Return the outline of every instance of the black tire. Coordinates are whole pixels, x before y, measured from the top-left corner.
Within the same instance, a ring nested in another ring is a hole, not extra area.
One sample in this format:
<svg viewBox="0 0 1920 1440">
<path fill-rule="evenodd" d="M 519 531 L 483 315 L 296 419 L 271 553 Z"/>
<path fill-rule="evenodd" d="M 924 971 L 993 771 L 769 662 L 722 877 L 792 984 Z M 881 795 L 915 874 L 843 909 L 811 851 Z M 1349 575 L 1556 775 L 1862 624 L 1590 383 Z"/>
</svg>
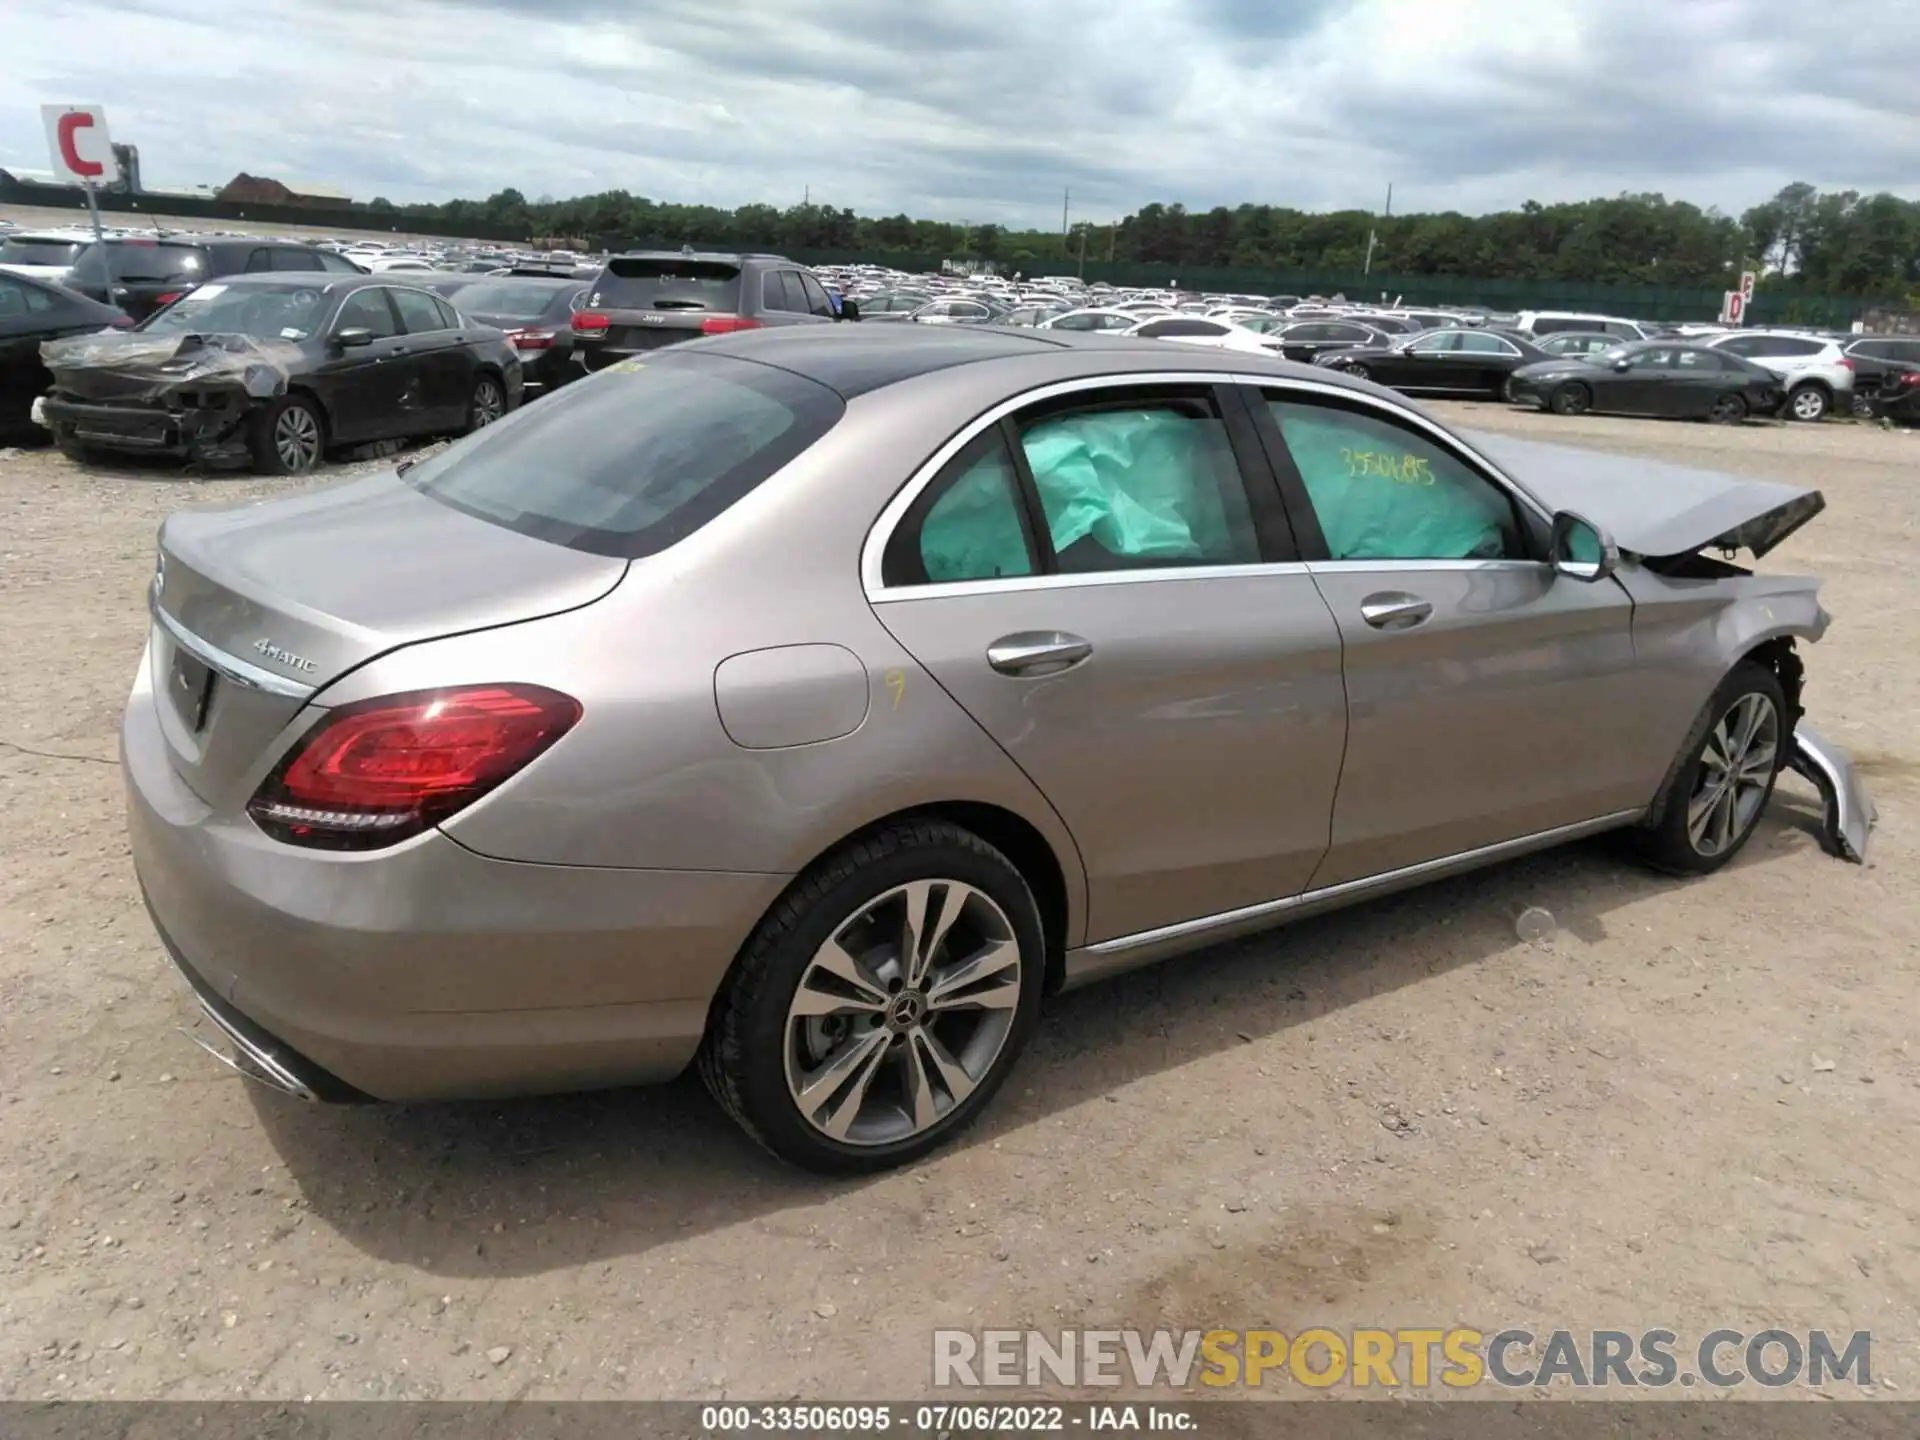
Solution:
<svg viewBox="0 0 1920 1440">
<path fill-rule="evenodd" d="M 469 434 L 504 417 L 507 412 L 506 389 L 499 377 L 489 372 L 482 372 L 476 379 L 467 410 L 463 434 Z"/>
<path fill-rule="evenodd" d="M 709 1092 L 750 1136 L 777 1157 L 822 1174 L 870 1173 L 905 1164 L 947 1142 L 983 1110 L 1015 1064 L 1037 1023 L 1046 966 L 1045 937 L 1033 895 L 1021 874 L 1004 855 L 974 834 L 944 820 L 922 819 L 897 822 L 845 844 L 802 875 L 757 926 L 715 999 L 697 1064 Z M 790 1091 L 787 1068 L 789 1007 L 817 951 L 875 899 L 906 883 L 932 879 L 958 881 L 984 892 L 1010 920 L 1020 956 L 1019 995 L 1005 1039 L 971 1092 L 929 1127 L 889 1144 L 853 1144 L 835 1140 L 807 1119 Z"/>
<path fill-rule="evenodd" d="M 1856 390 L 1851 398 L 1850 407 L 1852 415 L 1857 419 L 1870 420 L 1876 416 L 1876 408 L 1872 397 Z"/>
<path fill-rule="evenodd" d="M 1785 418 L 1806 423 L 1815 423 L 1826 418 L 1832 408 L 1832 397 L 1824 387 L 1818 384 L 1808 383 L 1797 386 L 1789 391 L 1783 411 Z"/>
<path fill-rule="evenodd" d="M 1736 425 L 1744 423 L 1748 414 L 1746 403 L 1740 395 L 1727 394 L 1716 397 L 1706 417 L 1715 424 Z"/>
<path fill-rule="evenodd" d="M 1782 684 L 1772 670 L 1752 661 L 1742 661 L 1722 680 L 1690 732 L 1662 788 L 1656 820 L 1631 834 L 1639 857 L 1658 870 L 1685 875 L 1707 875 L 1727 864 L 1746 845 L 1763 814 L 1792 741 Z M 1735 822 L 1724 840 L 1696 836 L 1691 822 L 1698 817 L 1693 804 L 1704 795 L 1703 776 L 1710 769 L 1707 758 L 1710 739 L 1718 746 L 1719 727 L 1750 698 L 1758 696 L 1771 708 L 1773 755 L 1749 814 L 1740 814 L 1746 803 L 1737 795 L 1729 808 Z"/>
<path fill-rule="evenodd" d="M 1585 413 L 1590 409 L 1592 401 L 1591 390 L 1584 384 L 1574 382 L 1560 385 L 1550 394 L 1548 407 L 1553 413 L 1563 416 L 1577 416 Z"/>
<path fill-rule="evenodd" d="M 300 475 L 316 468 L 324 458 L 328 442 L 326 418 L 315 401 L 301 394 L 284 395 L 256 413 L 250 426 L 249 445 L 255 472 L 268 475 Z"/>
</svg>

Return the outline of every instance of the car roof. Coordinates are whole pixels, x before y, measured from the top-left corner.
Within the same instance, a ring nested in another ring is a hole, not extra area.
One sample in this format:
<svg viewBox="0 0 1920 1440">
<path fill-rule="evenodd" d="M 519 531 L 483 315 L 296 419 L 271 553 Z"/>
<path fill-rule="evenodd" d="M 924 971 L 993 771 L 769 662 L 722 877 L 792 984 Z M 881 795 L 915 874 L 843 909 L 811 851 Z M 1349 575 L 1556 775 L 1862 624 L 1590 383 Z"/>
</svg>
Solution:
<svg viewBox="0 0 1920 1440">
<path fill-rule="evenodd" d="M 1331 371 L 1254 354 L 1171 344 L 1160 340 L 1095 333 L 985 326 L 977 327 L 863 326 L 857 325 L 785 327 L 748 331 L 696 342 L 702 350 L 774 366 L 816 381 L 849 399 L 955 366 L 1048 360 L 1060 380 L 1169 371 L 1270 374 L 1277 378 L 1294 377 L 1364 393 L 1378 393 L 1378 388 Z"/>
<path fill-rule="evenodd" d="M 729 252 L 655 249 L 625 251 L 608 257 L 609 261 L 617 259 L 693 260 L 743 264 L 749 261 L 766 261 L 787 264 L 799 264 L 780 255 L 761 252 Z"/>
</svg>

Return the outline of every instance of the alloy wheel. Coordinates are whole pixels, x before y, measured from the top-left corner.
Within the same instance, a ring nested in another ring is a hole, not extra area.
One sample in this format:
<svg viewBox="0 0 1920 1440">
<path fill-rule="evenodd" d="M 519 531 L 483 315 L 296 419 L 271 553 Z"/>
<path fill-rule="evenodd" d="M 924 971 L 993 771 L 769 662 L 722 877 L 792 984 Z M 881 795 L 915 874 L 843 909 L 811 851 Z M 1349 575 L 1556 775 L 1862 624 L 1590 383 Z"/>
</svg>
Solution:
<svg viewBox="0 0 1920 1440">
<path fill-rule="evenodd" d="M 1356 379 L 1367 380 L 1371 378 L 1369 368 L 1363 362 L 1349 362 L 1344 365 L 1345 372 Z"/>
<path fill-rule="evenodd" d="M 498 385 L 490 379 L 482 379 L 476 387 L 471 408 L 473 428 L 481 428 L 501 418 L 505 408 L 504 397 Z"/>
<path fill-rule="evenodd" d="M 1819 390 L 1810 386 L 1793 393 L 1791 401 L 1791 411 L 1795 419 L 1803 421 L 1817 421 L 1823 417 L 1827 409 L 1826 396 Z"/>
<path fill-rule="evenodd" d="M 1694 850 L 1705 859 L 1721 855 L 1739 843 L 1757 819 L 1778 765 L 1780 731 L 1778 710 L 1767 695 L 1750 691 L 1738 698 L 1708 734 L 1702 753 L 1699 774 L 1687 811 L 1687 836 Z"/>
<path fill-rule="evenodd" d="M 1006 912 L 985 891 L 958 881 L 926 878 L 897 886 L 865 904 L 820 945 L 802 975 L 787 1012 L 784 1063 L 789 1095 L 809 1125 L 834 1141 L 853 1146 L 891 1145 L 929 1130 L 957 1110 L 986 1078 L 1003 1052 L 1021 1000 L 1023 955 Z"/>
<path fill-rule="evenodd" d="M 321 448 L 320 427 L 316 416 L 303 405 L 293 404 L 283 410 L 274 422 L 273 441 L 276 453 L 284 469 L 290 472 L 304 471 L 312 467 L 318 460 Z"/>
<path fill-rule="evenodd" d="M 1726 424 L 1737 423 L 1745 418 L 1746 407 L 1737 395 L 1722 395 L 1714 401 L 1709 414 L 1709 419 L 1717 423 Z"/>
</svg>

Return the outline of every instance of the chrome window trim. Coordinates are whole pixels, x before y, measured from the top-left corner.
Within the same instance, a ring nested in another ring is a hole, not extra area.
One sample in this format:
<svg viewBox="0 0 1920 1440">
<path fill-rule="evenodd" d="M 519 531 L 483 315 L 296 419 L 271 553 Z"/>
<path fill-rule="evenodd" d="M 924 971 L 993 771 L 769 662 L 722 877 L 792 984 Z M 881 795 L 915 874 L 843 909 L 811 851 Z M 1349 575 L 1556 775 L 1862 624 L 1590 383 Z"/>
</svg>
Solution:
<svg viewBox="0 0 1920 1440">
<path fill-rule="evenodd" d="M 191 632 L 160 608 L 156 597 L 150 597 L 149 608 L 154 620 L 178 647 L 193 655 L 217 674 L 242 687 L 290 699 L 305 701 L 317 692 L 318 687 L 291 680 L 256 666 L 212 645 Z"/>
<path fill-rule="evenodd" d="M 1367 393 L 1306 378 L 1213 370 L 1192 371 L 1158 370 L 1082 377 L 1042 385 L 1002 400 L 966 424 L 915 470 L 874 520 L 863 543 L 860 564 L 862 587 L 870 603 L 980 592 L 1265 573 L 1302 573 L 1309 562 L 1265 562 L 1255 565 L 1193 566 L 1069 576 L 1024 576 L 917 586 L 887 586 L 882 578 L 885 549 L 912 503 L 956 455 L 986 430 L 1025 407 L 1063 396 L 1103 389 L 1133 388 L 1146 385 L 1239 385 L 1332 397 L 1378 411 L 1385 418 L 1421 431 L 1439 445 L 1462 456 L 1549 525 L 1553 513 L 1520 484 L 1469 443 L 1414 410 Z M 1388 561 L 1314 562 L 1310 563 L 1428 568 L 1436 566 L 1475 568 L 1491 565 L 1538 565 L 1533 561 Z"/>
</svg>

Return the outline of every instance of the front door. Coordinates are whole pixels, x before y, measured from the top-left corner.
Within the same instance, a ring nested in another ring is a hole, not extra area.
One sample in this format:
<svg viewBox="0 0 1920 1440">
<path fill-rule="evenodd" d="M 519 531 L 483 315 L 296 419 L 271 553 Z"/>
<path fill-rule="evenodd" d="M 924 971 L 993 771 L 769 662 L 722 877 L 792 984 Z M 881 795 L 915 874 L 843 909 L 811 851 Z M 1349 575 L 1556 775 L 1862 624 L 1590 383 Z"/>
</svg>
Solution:
<svg viewBox="0 0 1920 1440">
<path fill-rule="evenodd" d="M 1077 393 L 984 429 L 920 494 L 887 544 L 887 585 L 874 596 L 878 618 L 1033 780 L 1073 832 L 1088 878 L 1089 944 L 1298 894 L 1323 856 L 1346 727 L 1339 631 L 1304 566 L 1295 563 L 1277 494 L 1244 411 L 1225 412 L 1213 385 L 1135 387 Z M 1255 466 L 1250 492 L 1241 466 Z"/>
<path fill-rule="evenodd" d="M 419 367 L 409 352 L 386 287 L 366 286 L 346 296 L 329 329 L 329 335 L 352 329 L 367 330 L 373 337 L 369 344 L 353 347 L 329 346 L 327 358 L 316 371 L 316 382 L 328 411 L 331 438 L 342 443 L 355 443 L 410 434 L 419 427 L 416 417 L 421 407 Z"/>
<path fill-rule="evenodd" d="M 1557 575 L 1545 561 L 1546 523 L 1434 429 L 1409 413 L 1358 397 L 1348 400 L 1276 388 L 1266 390 L 1260 416 L 1310 569 L 1337 623 L 1343 644 L 1349 725 L 1328 855 L 1311 882 L 1317 890 L 1632 809 L 1650 800 L 1642 745 L 1630 724 L 1611 723 L 1634 669 L 1630 600 L 1612 579 L 1590 585 Z"/>
</svg>

